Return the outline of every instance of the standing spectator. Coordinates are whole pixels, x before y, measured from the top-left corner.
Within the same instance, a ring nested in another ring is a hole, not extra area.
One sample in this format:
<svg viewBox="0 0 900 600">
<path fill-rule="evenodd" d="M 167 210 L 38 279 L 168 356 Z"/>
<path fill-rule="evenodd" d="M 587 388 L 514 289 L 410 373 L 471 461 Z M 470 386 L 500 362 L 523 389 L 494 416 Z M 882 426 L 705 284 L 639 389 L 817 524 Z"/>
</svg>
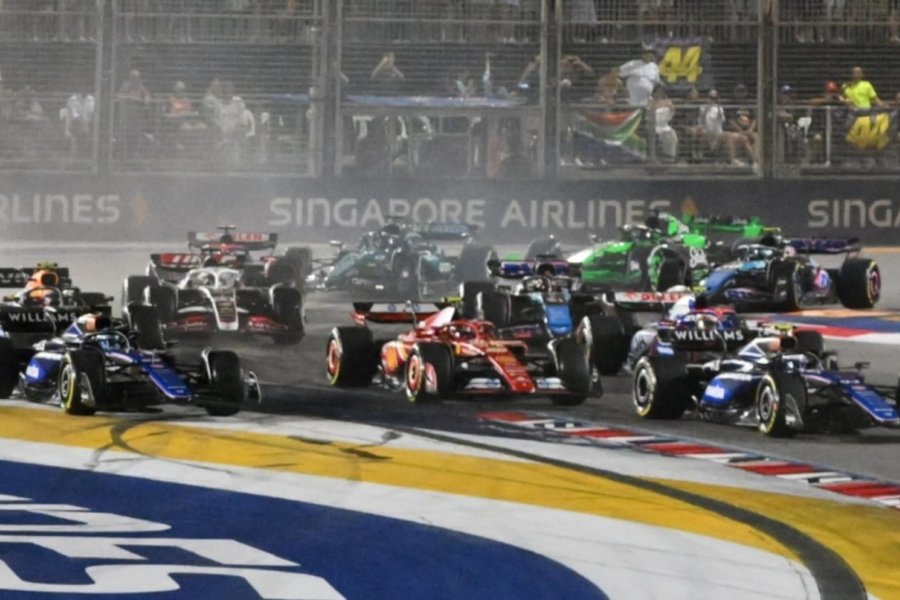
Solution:
<svg viewBox="0 0 900 600">
<path fill-rule="evenodd" d="M 116 99 L 118 106 L 118 129 L 121 155 L 127 160 L 137 158 L 139 154 L 146 110 L 152 96 L 142 82 L 140 73 L 137 69 L 130 71 L 127 79 L 121 85 L 116 95 Z"/>
<path fill-rule="evenodd" d="M 877 93 L 874 87 L 869 81 L 864 79 L 864 73 L 862 67 L 858 66 L 854 66 L 851 71 L 852 78 L 850 82 L 844 84 L 842 88 L 843 95 L 847 106 L 856 109 L 870 109 L 873 104 L 877 106 L 882 106 L 883 102 L 878 98 Z"/>
<path fill-rule="evenodd" d="M 401 70 L 396 65 L 396 57 L 394 52 L 387 52 L 382 57 L 380 61 L 373 70 L 370 75 L 370 79 L 377 81 L 382 93 L 391 94 L 395 94 L 399 92 L 400 88 L 400 82 L 404 80 L 405 76 Z"/>
<path fill-rule="evenodd" d="M 645 107 L 649 103 L 654 89 L 661 82 L 658 65 L 655 61 L 655 54 L 652 47 L 643 44 L 641 52 L 641 58 L 627 62 L 619 68 L 619 73 L 625 81 L 629 96 L 629 105 L 636 107 Z"/>
<path fill-rule="evenodd" d="M 651 100 L 648 106 L 648 111 L 653 124 L 655 136 L 664 162 L 673 162 L 677 159 L 678 141 L 678 136 L 671 123 L 675 115 L 675 105 L 668 96 L 664 87 L 660 85 L 654 89 Z"/>
<path fill-rule="evenodd" d="M 163 117 L 163 134 L 166 145 L 175 150 L 177 155 L 183 153 L 189 145 L 193 142 L 197 132 L 205 131 L 208 127 L 200 118 L 200 114 L 195 108 L 191 100 L 186 93 L 186 85 L 178 80 L 174 85 L 164 110 Z"/>
<path fill-rule="evenodd" d="M 91 94 L 76 93 L 69 97 L 66 106 L 61 112 L 64 128 L 64 134 L 69 144 L 69 151 L 70 157 L 84 156 L 92 145 L 93 120 L 95 109 L 95 97 Z"/>
<path fill-rule="evenodd" d="M 598 21 L 596 5 L 593 0 L 568 0 L 563 4 L 564 14 L 564 25 L 570 27 L 572 41 L 579 43 L 583 43 L 592 39 L 593 31 Z"/>
</svg>

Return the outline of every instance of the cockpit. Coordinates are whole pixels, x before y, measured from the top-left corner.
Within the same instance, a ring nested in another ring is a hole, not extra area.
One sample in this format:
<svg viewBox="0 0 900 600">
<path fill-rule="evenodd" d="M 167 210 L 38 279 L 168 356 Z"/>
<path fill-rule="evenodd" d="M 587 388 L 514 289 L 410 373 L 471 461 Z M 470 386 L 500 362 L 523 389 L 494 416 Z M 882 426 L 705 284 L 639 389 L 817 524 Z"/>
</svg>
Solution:
<svg viewBox="0 0 900 600">
<path fill-rule="evenodd" d="M 128 339 L 122 332 L 113 330 L 86 334 L 83 340 L 83 344 L 100 348 L 103 352 L 129 352 L 131 349 L 131 345 Z"/>
<path fill-rule="evenodd" d="M 190 271 L 182 283 L 182 287 L 193 288 L 197 288 L 206 287 L 220 289 L 232 289 L 239 286 L 241 279 L 241 274 L 239 270 L 232 269 L 216 268 L 218 269 L 205 268 Z"/>
</svg>

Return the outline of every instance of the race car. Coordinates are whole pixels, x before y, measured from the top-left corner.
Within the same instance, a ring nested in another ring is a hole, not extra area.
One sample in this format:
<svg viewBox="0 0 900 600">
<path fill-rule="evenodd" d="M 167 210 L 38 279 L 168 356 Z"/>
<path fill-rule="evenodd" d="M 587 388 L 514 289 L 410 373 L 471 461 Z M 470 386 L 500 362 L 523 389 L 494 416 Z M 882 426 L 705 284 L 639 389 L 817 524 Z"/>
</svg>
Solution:
<svg viewBox="0 0 900 600">
<path fill-rule="evenodd" d="M 879 389 L 866 384 L 859 371 L 861 363 L 852 372 L 837 367 L 835 354 L 824 350 L 821 333 L 783 326 L 764 326 L 752 328 L 731 309 L 717 308 L 694 310 L 659 328 L 653 343 L 634 366 L 632 397 L 637 414 L 644 418 L 677 419 L 690 407 L 707 419 L 725 423 L 754 426 L 767 436 L 788 437 L 800 431 L 839 431 L 874 426 L 900 426 L 894 390 Z"/>
<path fill-rule="evenodd" d="M 267 286 L 279 283 L 301 289 L 312 268 L 312 250 L 308 247 L 288 247 L 282 256 L 274 254 L 278 241 L 278 233 L 250 232 L 238 232 L 233 224 L 219 227 L 217 232 L 188 231 L 188 252 L 152 253 L 146 275 L 173 283 L 182 279 L 188 271 L 201 267 L 227 267 L 242 271 L 244 280 L 259 286 Z M 126 298 L 125 303 L 137 302 L 139 298 Z M 253 252 L 269 252 L 254 258 Z"/>
<path fill-rule="evenodd" d="M 137 303 L 157 306 L 166 334 L 175 337 L 221 333 L 236 333 L 271 337 L 276 344 L 296 344 L 303 338 L 305 331 L 305 311 L 302 293 L 299 289 L 279 283 L 266 287 L 255 287 L 253 278 L 247 283 L 248 273 L 227 267 L 203 267 L 190 270 L 176 283 L 145 276 L 128 276 L 124 283 L 123 298 L 137 300 L 122 307 L 125 314 Z"/>
<path fill-rule="evenodd" d="M 550 396 L 555 404 L 569 406 L 583 403 L 592 389 L 586 347 L 572 338 L 556 338 L 548 342 L 548 351 L 533 355 L 523 340 L 499 338 L 493 325 L 487 321 L 457 318 L 457 309 L 452 305 L 433 312 L 421 312 L 415 304 L 406 311 L 372 311 L 372 305 L 356 305 L 354 315 L 356 326 L 335 327 L 326 346 L 326 374 L 330 383 L 338 387 L 366 387 L 374 381 L 389 389 L 403 390 L 410 403 L 426 403 L 454 397 L 509 396 Z M 415 323 L 413 328 L 391 340 L 376 342 L 368 323 Z"/>
<path fill-rule="evenodd" d="M 80 315 L 89 312 L 110 312 L 112 297 L 101 292 L 83 292 L 72 283 L 68 268 L 60 266 L 53 262 L 40 262 L 33 268 L 0 268 L 0 287 L 19 289 L 15 292 L 5 295 L 0 303 L 0 337 L 5 337 L 12 341 L 14 347 L 27 349 L 36 342 L 59 333 Z"/>
<path fill-rule="evenodd" d="M 346 248 L 341 242 L 332 242 L 338 253 L 333 259 L 319 262 L 322 267 L 308 281 L 321 291 L 340 290 L 349 292 L 356 297 L 388 299 L 401 301 L 439 298 L 453 292 L 461 281 L 485 281 L 489 279 L 488 262 L 497 256 L 492 247 L 474 242 L 471 238 L 472 228 L 467 225 L 450 223 L 409 224 L 392 220 L 379 230 L 365 234 L 355 248 Z M 465 241 L 458 257 L 449 255 L 434 242 L 439 240 Z"/>
<path fill-rule="evenodd" d="M 847 308 L 862 309 L 872 308 L 879 301 L 881 290 L 881 276 L 879 267 L 873 259 L 860 257 L 860 245 L 857 239 L 838 239 L 808 238 L 788 239 L 769 234 L 759 243 L 743 244 L 736 248 L 737 258 L 712 270 L 706 279 L 700 282 L 701 294 L 707 304 L 733 304 L 738 310 L 795 311 L 807 306 L 841 302 Z M 847 255 L 839 268 L 825 268 L 810 258 L 812 254 L 829 255 Z"/>
<path fill-rule="evenodd" d="M 519 339 L 527 343 L 532 353 L 546 352 L 548 340 L 571 337 L 589 348 L 593 384 L 596 391 L 601 389 L 600 375 L 616 374 L 620 365 L 610 366 L 610 357 L 625 353 L 628 342 L 627 333 L 634 328 L 627 312 L 620 311 L 602 295 L 598 296 L 578 291 L 578 280 L 564 276 L 531 275 L 518 278 L 507 273 L 503 278 L 517 280 L 513 287 L 491 283 L 467 282 L 461 286 L 461 308 L 463 316 L 484 319 L 495 325 L 499 336 Z"/>
<path fill-rule="evenodd" d="M 36 344 L 24 366 L 6 339 L 0 338 L 0 397 L 8 399 L 18 385 L 26 399 L 38 401 L 58 400 L 67 414 L 90 415 L 99 410 L 141 409 L 151 405 L 167 402 L 191 403 L 203 407 L 209 415 L 226 416 L 238 413 L 246 397 L 259 397 L 258 383 L 252 373 L 245 379 L 238 356 L 230 351 L 205 349 L 200 355 L 198 363 L 189 367 L 178 364 L 168 353 L 160 331 L 158 317 L 153 307 L 134 306 L 128 315 L 132 324 L 100 314 L 81 315 L 61 335 Z"/>
<path fill-rule="evenodd" d="M 736 245 L 758 241 L 763 235 L 779 232 L 779 228 L 764 226 L 758 217 L 707 217 L 686 215 L 680 219 L 664 211 L 650 211 L 642 225 L 627 224 L 621 227 L 619 240 L 602 240 L 592 236 L 594 244 L 590 247 L 569 255 L 570 274 L 579 274 L 586 288 L 607 291 L 663 291 L 678 285 L 692 286 L 707 276 L 712 267 L 733 258 Z"/>
</svg>

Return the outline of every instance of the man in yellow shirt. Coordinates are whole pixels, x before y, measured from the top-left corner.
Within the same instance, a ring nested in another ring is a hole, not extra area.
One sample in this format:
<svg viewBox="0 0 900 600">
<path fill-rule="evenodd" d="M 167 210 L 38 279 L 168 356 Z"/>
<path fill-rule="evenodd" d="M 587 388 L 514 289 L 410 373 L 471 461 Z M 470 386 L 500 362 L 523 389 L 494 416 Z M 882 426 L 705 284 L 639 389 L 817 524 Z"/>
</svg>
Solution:
<svg viewBox="0 0 900 600">
<path fill-rule="evenodd" d="M 879 98 L 876 91 L 870 82 L 864 79 L 863 68 L 856 66 L 851 70 L 852 78 L 850 82 L 844 84 L 842 90 L 845 104 L 851 108 L 858 109 L 870 109 L 873 104 L 877 106 L 883 106 L 883 102 Z"/>
</svg>

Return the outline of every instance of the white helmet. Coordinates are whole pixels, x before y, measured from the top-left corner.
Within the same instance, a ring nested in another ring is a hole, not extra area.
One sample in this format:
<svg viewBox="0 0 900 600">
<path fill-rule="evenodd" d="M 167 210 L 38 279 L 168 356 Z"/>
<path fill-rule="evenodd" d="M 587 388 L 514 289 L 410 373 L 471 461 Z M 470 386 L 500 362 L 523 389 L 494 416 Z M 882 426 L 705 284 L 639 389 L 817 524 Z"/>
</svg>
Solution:
<svg viewBox="0 0 900 600">
<path fill-rule="evenodd" d="M 695 307 L 695 298 L 689 295 L 678 299 L 668 311 L 668 318 L 673 320 L 683 316 L 691 312 Z"/>
</svg>

